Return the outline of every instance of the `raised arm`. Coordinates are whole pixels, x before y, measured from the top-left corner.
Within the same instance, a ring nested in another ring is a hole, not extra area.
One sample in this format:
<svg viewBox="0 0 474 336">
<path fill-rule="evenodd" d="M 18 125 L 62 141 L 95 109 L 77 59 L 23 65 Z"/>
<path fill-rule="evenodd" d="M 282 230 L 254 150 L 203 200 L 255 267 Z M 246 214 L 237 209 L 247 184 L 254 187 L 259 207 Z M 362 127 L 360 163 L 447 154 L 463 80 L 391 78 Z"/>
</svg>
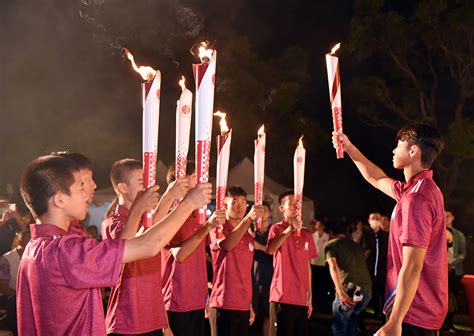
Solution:
<svg viewBox="0 0 474 336">
<path fill-rule="evenodd" d="M 167 189 L 162 196 L 159 202 L 153 217 L 153 223 L 157 223 L 161 221 L 165 217 L 166 217 L 172 206 L 176 200 L 179 200 L 184 197 L 189 189 L 189 183 L 187 178 L 182 178 L 174 181 L 168 185 Z"/>
<path fill-rule="evenodd" d="M 123 262 L 126 263 L 133 261 L 151 257 L 157 254 L 169 242 L 189 216 L 194 210 L 202 207 L 210 202 L 212 195 L 212 187 L 210 183 L 203 183 L 190 190 L 184 199 L 180 202 L 179 206 L 170 213 L 160 222 L 153 226 L 140 236 L 126 241 Z"/>
<path fill-rule="evenodd" d="M 217 210 L 209 219 L 205 225 L 198 230 L 190 237 L 181 244 L 181 246 L 172 248 L 171 251 L 175 259 L 179 262 L 183 262 L 198 248 L 201 243 L 206 237 L 209 232 L 220 224 L 220 225 L 224 224 L 226 217 L 225 210 Z"/>
<path fill-rule="evenodd" d="M 160 186 L 156 185 L 151 187 L 144 191 L 139 192 L 136 197 L 130 209 L 129 215 L 127 218 L 122 230 L 116 233 L 116 239 L 130 239 L 134 238 L 137 234 L 138 227 L 140 223 L 143 213 L 150 210 L 155 208 L 158 203 L 159 196 L 158 191 L 159 187 Z"/>
<path fill-rule="evenodd" d="M 360 172 L 365 179 L 373 186 L 394 199 L 395 197 L 392 190 L 393 179 L 388 177 L 381 169 L 369 160 L 360 152 L 358 148 L 351 143 L 349 139 L 345 134 L 333 132 L 333 145 L 336 147 L 338 139 L 342 142 L 344 150 L 349 155 Z"/>
<path fill-rule="evenodd" d="M 235 248 L 249 228 L 250 224 L 257 218 L 262 218 L 264 210 L 262 205 L 254 205 L 250 211 L 234 229 L 230 234 L 222 239 L 218 241 L 218 246 L 225 251 L 230 251 Z"/>
<path fill-rule="evenodd" d="M 349 307 L 353 306 L 355 303 L 352 298 L 350 298 L 344 290 L 342 281 L 341 274 L 337 261 L 335 257 L 329 257 L 327 260 L 332 281 L 334 282 L 336 292 L 339 297 L 342 304 Z"/>
</svg>

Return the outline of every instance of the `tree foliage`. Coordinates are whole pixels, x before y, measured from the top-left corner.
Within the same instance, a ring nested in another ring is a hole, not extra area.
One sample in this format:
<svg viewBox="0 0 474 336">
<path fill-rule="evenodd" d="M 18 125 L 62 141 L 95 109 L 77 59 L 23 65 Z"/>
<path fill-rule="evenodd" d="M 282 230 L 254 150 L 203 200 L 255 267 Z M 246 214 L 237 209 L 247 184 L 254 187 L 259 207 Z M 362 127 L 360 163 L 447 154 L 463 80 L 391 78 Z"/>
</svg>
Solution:
<svg viewBox="0 0 474 336">
<path fill-rule="evenodd" d="M 460 166 L 467 160 L 474 158 L 473 114 L 474 82 L 474 2 L 467 0 L 424 0 L 412 3 L 412 8 L 397 9 L 397 1 L 369 0 L 357 0 L 355 7 L 355 14 L 352 21 L 350 40 L 351 52 L 368 68 L 363 77 L 354 78 L 347 91 L 349 96 L 365 122 L 374 126 L 396 129 L 403 124 L 416 121 L 428 122 L 439 128 L 445 136 L 446 146 L 438 163 L 442 187 L 448 198 L 455 188 Z M 384 111 L 390 111 L 390 117 L 381 117 L 388 114 Z"/>
</svg>

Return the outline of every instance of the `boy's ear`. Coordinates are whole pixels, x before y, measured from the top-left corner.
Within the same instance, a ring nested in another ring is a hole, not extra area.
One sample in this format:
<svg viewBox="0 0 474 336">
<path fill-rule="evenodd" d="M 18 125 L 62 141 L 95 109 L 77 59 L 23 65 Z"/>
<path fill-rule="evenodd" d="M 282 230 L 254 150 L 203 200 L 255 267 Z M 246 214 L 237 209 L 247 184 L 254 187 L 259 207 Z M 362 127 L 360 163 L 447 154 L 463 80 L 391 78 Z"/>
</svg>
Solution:
<svg viewBox="0 0 474 336">
<path fill-rule="evenodd" d="M 283 205 L 279 205 L 279 210 L 282 214 L 284 212 L 284 208 Z"/>
<path fill-rule="evenodd" d="M 125 194 L 126 193 L 128 189 L 127 187 L 128 187 L 126 183 L 125 182 L 121 182 L 117 184 L 117 188 L 118 190 L 121 194 Z"/>
<path fill-rule="evenodd" d="M 410 148 L 409 153 L 411 157 L 412 155 L 412 157 L 416 155 L 420 150 L 419 146 L 415 145 L 412 145 Z"/>
<path fill-rule="evenodd" d="M 64 208 L 65 204 L 65 198 L 64 200 L 65 195 L 61 193 L 55 193 L 50 199 L 50 205 L 53 205 L 58 208 Z"/>
</svg>

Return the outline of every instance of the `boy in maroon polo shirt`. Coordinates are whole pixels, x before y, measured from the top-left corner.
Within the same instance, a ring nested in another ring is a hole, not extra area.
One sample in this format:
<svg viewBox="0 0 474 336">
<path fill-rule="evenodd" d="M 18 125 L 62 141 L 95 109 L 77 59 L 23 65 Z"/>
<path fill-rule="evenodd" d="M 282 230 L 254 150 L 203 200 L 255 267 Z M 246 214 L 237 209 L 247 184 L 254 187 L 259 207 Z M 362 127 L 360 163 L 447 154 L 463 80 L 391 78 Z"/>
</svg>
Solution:
<svg viewBox="0 0 474 336">
<path fill-rule="evenodd" d="M 167 328 L 167 320 L 161 288 L 161 257 L 159 254 L 151 258 L 126 264 L 120 276 L 120 281 L 119 285 L 111 289 L 107 310 L 106 321 L 107 334 L 118 334 L 137 335 L 141 334 L 154 335 L 162 335 L 162 329 Z M 141 214 L 132 211 L 132 205 L 136 198 L 139 191 L 143 190 L 143 171 L 141 162 L 133 159 L 124 159 L 115 162 L 112 166 L 110 174 L 111 182 L 118 199 L 118 204 L 114 212 L 103 221 L 102 228 L 102 235 L 104 240 L 131 239 L 136 235 L 138 231 L 144 229 L 141 222 Z M 185 194 L 189 187 L 188 181 L 183 179 L 171 185 L 161 198 L 159 206 L 153 217 L 154 224 L 167 214 L 174 201 L 182 198 Z"/>
<path fill-rule="evenodd" d="M 262 205 L 254 205 L 247 215 L 247 193 L 240 187 L 234 186 L 228 188 L 225 202 L 227 214 L 227 219 L 223 227 L 223 238 L 219 239 L 216 238 L 215 230 L 211 232 L 211 251 L 213 262 L 213 286 L 209 302 L 212 311 L 210 315 L 211 332 L 212 336 L 244 336 L 249 334 L 249 324 L 253 323 L 254 315 L 251 310 L 252 294 L 252 276 L 251 271 L 253 260 L 254 245 L 252 236 L 248 232 L 250 225 L 255 218 L 262 218 L 264 209 Z"/>
<path fill-rule="evenodd" d="M 214 213 L 205 225 L 199 225 L 194 214 L 190 216 L 172 240 L 161 252 L 162 262 L 162 278 L 164 302 L 168 317 L 170 328 L 174 336 L 205 336 L 205 315 L 204 311 L 208 294 L 208 286 L 205 245 L 209 232 L 219 224 L 225 223 L 225 210 L 221 210 Z M 186 168 L 186 178 L 191 189 L 197 183 L 194 162 L 188 161 Z M 175 169 L 173 165 L 168 172 L 167 178 L 169 185 L 175 180 Z"/>
<path fill-rule="evenodd" d="M 66 151 L 59 151 L 50 153 L 52 155 L 60 156 L 75 162 L 79 169 L 79 173 L 84 183 L 84 191 L 86 194 L 86 201 L 89 205 L 92 203 L 95 191 L 97 187 L 93 179 L 92 163 L 87 157 L 79 153 Z M 71 221 L 68 232 L 83 235 L 84 237 L 88 237 L 88 232 L 80 221 Z"/>
<path fill-rule="evenodd" d="M 209 184 L 201 185 L 189 192 L 178 208 L 160 223 L 136 239 L 98 242 L 94 239 L 67 233 L 71 220 L 83 220 L 87 212 L 87 196 L 84 191 L 84 185 L 76 164 L 65 158 L 51 155 L 38 158 L 29 163 L 21 177 L 20 188 L 24 201 L 36 219 L 36 224 L 30 226 L 32 239 L 26 248 L 20 263 L 17 286 L 18 300 L 18 327 L 20 335 L 105 335 L 105 329 L 103 311 L 99 288 L 116 285 L 122 268 L 122 264 L 154 256 L 180 228 L 177 224 L 183 222 L 194 210 L 209 202 L 212 190 Z M 141 194 L 134 203 L 133 210 L 141 215 L 155 206 L 158 200 L 157 187 L 152 187 Z"/>
<path fill-rule="evenodd" d="M 390 178 L 378 167 L 366 158 L 349 140 L 346 135 L 333 133 L 333 145 L 339 140 L 365 179 L 372 185 L 397 201 L 392 217 L 390 227 L 386 290 L 384 311 L 389 320 L 375 335 L 436 335 L 446 315 L 448 302 L 447 275 L 447 257 L 443 195 L 432 178 L 433 173 L 430 168 L 443 146 L 443 139 L 437 130 L 427 124 L 412 124 L 401 129 L 397 135 L 398 145 L 393 151 L 393 164 L 396 169 L 403 169 L 406 182 L 397 181 Z"/>
<path fill-rule="evenodd" d="M 310 259 L 318 257 L 311 231 L 302 227 L 302 222 L 297 220 L 294 193 L 291 189 L 279 195 L 279 208 L 285 218 L 280 222 L 273 225 L 270 230 L 267 246 L 267 253 L 274 255 L 273 260 L 274 270 L 270 292 L 270 335 L 308 335 L 308 319 L 312 313 L 311 272 Z M 300 229 L 300 237 L 294 232 Z"/>
</svg>

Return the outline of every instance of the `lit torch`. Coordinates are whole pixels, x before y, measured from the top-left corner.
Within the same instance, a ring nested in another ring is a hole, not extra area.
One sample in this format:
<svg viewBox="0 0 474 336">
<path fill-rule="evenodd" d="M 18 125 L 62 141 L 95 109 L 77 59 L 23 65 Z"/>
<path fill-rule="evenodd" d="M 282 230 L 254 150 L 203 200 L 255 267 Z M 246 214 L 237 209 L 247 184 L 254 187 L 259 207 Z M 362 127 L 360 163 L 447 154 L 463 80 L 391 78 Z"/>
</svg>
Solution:
<svg viewBox="0 0 474 336">
<path fill-rule="evenodd" d="M 142 85 L 143 107 L 143 156 L 144 188 L 148 188 L 156 184 L 156 164 L 158 156 L 157 152 L 158 142 L 159 116 L 161 77 L 161 72 L 148 66 L 137 66 L 132 55 L 128 49 L 123 49 L 132 65 L 134 70 L 139 73 L 145 82 Z M 153 211 L 150 211 L 144 214 L 143 221 L 144 228 L 149 228 L 152 224 Z"/>
<path fill-rule="evenodd" d="M 340 43 L 338 43 L 331 50 L 330 54 L 326 54 L 326 61 L 328 78 L 330 99 L 331 106 L 332 110 L 334 131 L 339 133 L 343 131 L 342 122 L 342 111 L 341 92 L 340 77 L 339 58 L 335 56 L 335 52 L 340 48 Z M 342 142 L 338 139 L 337 147 L 336 152 L 338 160 L 339 159 L 344 157 L 344 154 Z"/>
<path fill-rule="evenodd" d="M 303 190 L 304 185 L 305 165 L 305 160 L 306 152 L 302 142 L 303 136 L 299 139 L 299 143 L 295 151 L 294 158 L 294 193 L 295 199 L 296 217 L 298 220 L 302 220 L 302 212 Z M 299 229 L 296 234 L 299 238 L 301 233 Z"/>
<path fill-rule="evenodd" d="M 254 201 L 256 205 L 261 205 L 263 201 L 264 172 L 265 162 L 266 139 L 266 135 L 264 131 L 264 124 L 258 131 L 258 135 L 255 141 L 254 164 L 254 183 L 255 187 L 254 192 Z M 257 217 L 256 222 L 256 228 L 259 229 L 261 228 L 262 219 Z"/>
<path fill-rule="evenodd" d="M 188 155 L 192 110 L 191 112 L 192 99 L 193 95 L 191 91 L 185 87 L 185 79 L 183 75 L 179 83 L 183 91 L 181 92 L 180 98 L 177 102 L 176 119 L 176 147 L 175 170 L 176 179 L 185 177 L 186 173 L 187 153 Z"/>
<path fill-rule="evenodd" d="M 223 210 L 225 201 L 227 182 L 229 161 L 232 130 L 228 128 L 225 118 L 226 114 L 218 111 L 213 115 L 220 117 L 220 133 L 217 137 L 217 162 L 216 185 L 216 210 Z M 220 224 L 216 229 L 216 238 L 219 239 L 223 238 L 222 231 L 222 227 Z"/>
<path fill-rule="evenodd" d="M 216 50 L 208 49 L 207 44 L 203 42 L 199 48 L 199 56 L 201 60 L 201 64 L 194 64 L 193 69 L 196 85 L 196 99 L 195 103 L 196 119 L 195 131 L 196 147 L 196 175 L 198 183 L 204 183 L 209 181 L 209 167 L 212 127 L 212 119 L 214 99 L 215 78 L 216 68 L 216 60 L 217 54 Z M 206 207 L 198 210 L 197 220 L 200 225 L 206 223 Z"/>
</svg>

